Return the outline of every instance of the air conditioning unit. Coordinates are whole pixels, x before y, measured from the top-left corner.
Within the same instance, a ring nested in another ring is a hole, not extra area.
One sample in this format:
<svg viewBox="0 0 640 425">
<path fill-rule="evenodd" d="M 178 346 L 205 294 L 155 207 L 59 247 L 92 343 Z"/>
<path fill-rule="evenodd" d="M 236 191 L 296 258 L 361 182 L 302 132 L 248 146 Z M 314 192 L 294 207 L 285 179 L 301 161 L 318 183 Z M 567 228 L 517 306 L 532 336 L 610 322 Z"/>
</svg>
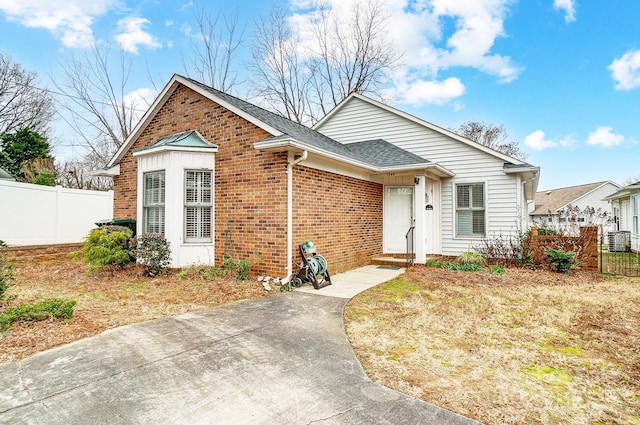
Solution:
<svg viewBox="0 0 640 425">
<path fill-rule="evenodd" d="M 629 252 L 631 247 L 631 231 L 619 231 L 615 232 L 608 232 L 609 252 Z"/>
</svg>

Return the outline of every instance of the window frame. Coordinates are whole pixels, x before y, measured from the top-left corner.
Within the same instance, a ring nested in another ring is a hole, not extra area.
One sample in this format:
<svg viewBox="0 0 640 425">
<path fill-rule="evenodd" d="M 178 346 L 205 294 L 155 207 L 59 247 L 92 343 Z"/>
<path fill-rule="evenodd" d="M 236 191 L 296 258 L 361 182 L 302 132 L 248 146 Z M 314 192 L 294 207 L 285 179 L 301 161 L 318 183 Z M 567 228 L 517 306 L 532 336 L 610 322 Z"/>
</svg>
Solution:
<svg viewBox="0 0 640 425">
<path fill-rule="evenodd" d="M 213 195 L 214 177 L 212 169 L 185 169 L 184 174 L 183 187 L 184 191 L 183 202 L 183 237 L 184 243 L 211 243 L 213 239 Z M 193 172 L 195 175 L 196 186 L 192 187 L 188 187 L 190 179 L 189 176 Z M 195 190 L 196 200 L 189 200 L 189 190 Z M 205 175 L 208 175 L 208 187 L 203 184 Z M 191 234 L 191 228 L 195 229 L 196 235 Z M 191 224 L 190 219 L 195 218 L 195 223 Z M 191 215 L 191 211 L 195 211 L 195 217 Z M 198 175 L 203 176 L 201 180 Z M 204 225 L 206 219 L 207 226 Z"/>
<path fill-rule="evenodd" d="M 486 182 L 463 182 L 454 184 L 454 204 L 455 226 L 455 238 L 482 238 L 486 237 L 487 227 L 487 209 L 486 190 L 487 186 Z M 467 213 L 471 212 L 471 233 L 461 233 L 460 213 Z M 467 186 L 470 188 L 468 196 L 468 206 L 460 206 L 459 197 L 459 187 Z M 475 218 L 477 212 L 482 212 L 482 233 L 477 233 L 473 231 L 476 226 L 474 222 Z M 480 188 L 482 196 L 482 206 L 472 205 L 475 198 L 475 191 L 473 187 Z"/>
<path fill-rule="evenodd" d="M 155 170 L 151 171 L 143 172 L 143 191 L 142 195 L 143 201 L 143 233 L 158 233 L 164 235 L 166 227 L 166 170 Z M 147 187 L 148 177 L 153 178 L 154 175 L 161 176 L 158 187 Z M 159 190 L 158 198 L 158 202 L 149 202 L 148 192 L 154 190 Z M 149 218 L 150 216 L 150 211 L 157 211 L 157 225 L 155 222 L 152 229 Z"/>
<path fill-rule="evenodd" d="M 634 234 L 638 235 L 640 232 L 640 194 L 635 194 L 630 197 L 631 215 L 631 229 Z"/>
</svg>

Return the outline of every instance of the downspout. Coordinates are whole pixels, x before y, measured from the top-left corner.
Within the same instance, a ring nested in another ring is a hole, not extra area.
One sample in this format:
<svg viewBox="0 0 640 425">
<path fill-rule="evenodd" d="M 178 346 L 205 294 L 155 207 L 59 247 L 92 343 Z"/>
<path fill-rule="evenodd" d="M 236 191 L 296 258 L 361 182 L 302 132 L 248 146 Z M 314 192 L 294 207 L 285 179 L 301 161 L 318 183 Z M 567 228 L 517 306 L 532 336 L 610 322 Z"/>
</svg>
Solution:
<svg viewBox="0 0 640 425">
<path fill-rule="evenodd" d="M 308 158 L 308 153 L 305 149 L 300 157 L 296 158 L 294 154 L 289 154 L 287 169 L 287 277 L 285 278 L 287 282 L 291 279 L 293 272 L 292 259 L 293 261 L 293 192 L 292 188 L 293 184 L 293 167 Z"/>
</svg>

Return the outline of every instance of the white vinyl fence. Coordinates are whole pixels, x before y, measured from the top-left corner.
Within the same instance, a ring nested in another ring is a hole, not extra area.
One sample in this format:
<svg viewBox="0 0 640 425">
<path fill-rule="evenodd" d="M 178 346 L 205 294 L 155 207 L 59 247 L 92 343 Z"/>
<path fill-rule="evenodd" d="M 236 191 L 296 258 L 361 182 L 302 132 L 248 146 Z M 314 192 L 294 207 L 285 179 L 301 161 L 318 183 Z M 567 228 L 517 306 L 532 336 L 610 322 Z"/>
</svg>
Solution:
<svg viewBox="0 0 640 425">
<path fill-rule="evenodd" d="M 32 245 L 81 242 L 91 229 L 95 227 L 95 222 L 113 217 L 113 191 L 104 192 L 63 188 L 59 186 L 52 187 L 0 180 L 0 239 L 9 245 Z"/>
</svg>

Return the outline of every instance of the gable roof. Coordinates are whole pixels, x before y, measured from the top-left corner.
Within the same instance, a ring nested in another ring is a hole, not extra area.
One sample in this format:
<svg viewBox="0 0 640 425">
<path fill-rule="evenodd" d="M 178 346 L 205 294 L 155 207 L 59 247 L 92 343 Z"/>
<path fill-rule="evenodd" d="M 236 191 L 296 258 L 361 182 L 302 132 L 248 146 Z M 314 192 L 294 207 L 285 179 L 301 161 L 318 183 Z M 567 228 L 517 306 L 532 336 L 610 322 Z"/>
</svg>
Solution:
<svg viewBox="0 0 640 425">
<path fill-rule="evenodd" d="M 204 138 L 197 130 L 190 130 L 175 134 L 162 138 L 152 145 L 151 146 L 135 150 L 133 153 L 134 156 L 142 156 L 163 151 L 175 150 L 209 152 L 217 152 L 218 146 L 207 141 Z"/>
<path fill-rule="evenodd" d="M 107 165 L 107 168 L 115 167 L 135 140 L 164 103 L 180 84 L 184 85 L 226 108 L 268 132 L 270 136 L 253 146 L 257 149 L 283 149 L 289 147 L 305 150 L 376 171 L 391 169 L 398 167 L 404 169 L 408 167 L 436 168 L 441 175 L 454 175 L 436 164 L 382 141 L 363 142 L 360 146 L 349 147 L 330 138 L 317 131 L 260 107 L 189 78 L 175 74 L 145 114 L 129 137 Z"/>
<path fill-rule="evenodd" d="M 621 198 L 625 198 L 630 196 L 636 192 L 640 192 L 640 181 L 636 182 L 628 185 L 621 188 L 614 193 L 602 199 L 605 201 L 608 201 Z"/>
<path fill-rule="evenodd" d="M 585 196 L 599 188 L 607 184 L 611 184 L 617 187 L 621 187 L 617 184 L 610 181 L 603 181 L 599 182 L 560 188 L 537 192 L 535 196 L 535 209 L 529 215 L 546 215 L 550 213 L 555 213 L 568 205 L 574 203 L 579 199 Z"/>
<path fill-rule="evenodd" d="M 459 135 L 456 133 L 438 126 L 427 121 L 383 103 L 357 93 L 352 93 L 335 107 L 317 123 L 312 128 L 319 131 L 324 124 L 328 121 L 339 111 L 354 99 L 360 100 L 399 116 L 431 130 L 445 135 L 474 148 L 501 159 L 506 163 L 517 165 L 525 165 L 529 167 L 535 167 L 525 162 L 513 157 L 509 156 Z"/>
</svg>

